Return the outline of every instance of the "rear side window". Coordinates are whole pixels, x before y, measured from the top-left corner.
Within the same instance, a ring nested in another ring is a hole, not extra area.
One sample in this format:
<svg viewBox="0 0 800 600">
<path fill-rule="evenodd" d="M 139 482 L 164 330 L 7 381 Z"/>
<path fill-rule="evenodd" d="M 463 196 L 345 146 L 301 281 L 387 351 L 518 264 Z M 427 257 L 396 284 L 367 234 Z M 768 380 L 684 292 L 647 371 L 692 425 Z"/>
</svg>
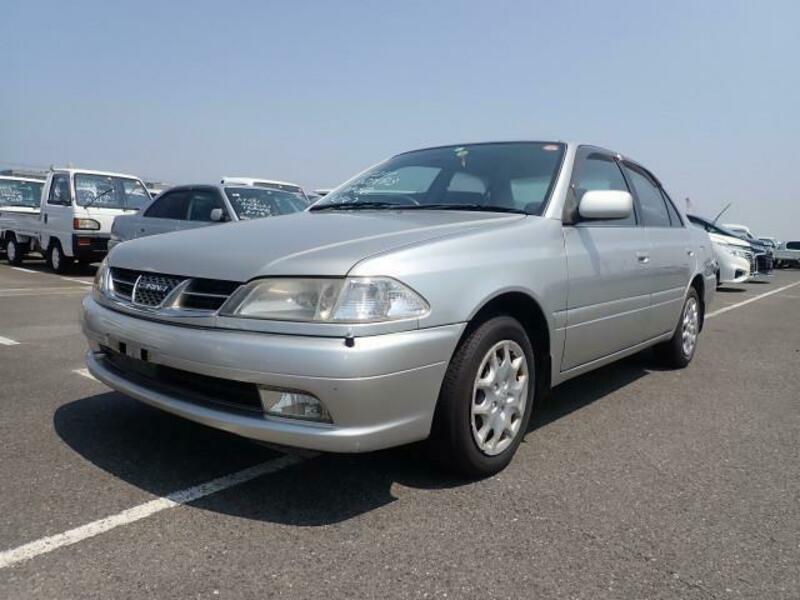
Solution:
<svg viewBox="0 0 800 600">
<path fill-rule="evenodd" d="M 669 213 L 663 197 L 657 185 L 646 175 L 637 169 L 624 164 L 623 168 L 636 193 L 642 213 L 643 225 L 650 227 L 670 227 L 671 223 Z"/>
<path fill-rule="evenodd" d="M 197 221 L 208 222 L 212 221 L 211 216 L 211 211 L 215 208 L 219 208 L 225 211 L 224 205 L 220 197 L 216 192 L 209 190 L 192 190 L 189 196 L 189 203 L 188 220 L 193 221 Z"/>
<path fill-rule="evenodd" d="M 683 227 L 683 222 L 680 216 L 670 198 L 662 188 L 661 190 L 662 196 L 667 207 L 670 218 L 671 226 L 674 227 Z"/>
<path fill-rule="evenodd" d="M 606 190 L 629 191 L 624 178 L 617 163 L 612 157 L 598 153 L 592 153 L 577 163 L 571 185 L 571 190 L 573 198 L 574 210 L 576 210 L 581 199 L 586 192 L 592 190 Z M 587 221 L 586 226 L 636 226 L 636 217 L 633 212 L 628 218 L 604 221 L 600 220 Z"/>
<path fill-rule="evenodd" d="M 786 243 L 786 248 L 792 250 L 800 250 L 800 241 L 792 241 Z"/>
<path fill-rule="evenodd" d="M 161 195 L 147 210 L 143 216 L 147 217 L 180 220 L 185 220 L 187 216 L 189 199 L 189 191 L 181 190 L 183 191 L 169 192 Z"/>
<path fill-rule="evenodd" d="M 71 205 L 71 200 L 69 186 L 69 176 L 65 174 L 58 174 L 53 176 L 48 198 L 47 203 L 51 205 L 56 205 L 67 206 Z"/>
</svg>

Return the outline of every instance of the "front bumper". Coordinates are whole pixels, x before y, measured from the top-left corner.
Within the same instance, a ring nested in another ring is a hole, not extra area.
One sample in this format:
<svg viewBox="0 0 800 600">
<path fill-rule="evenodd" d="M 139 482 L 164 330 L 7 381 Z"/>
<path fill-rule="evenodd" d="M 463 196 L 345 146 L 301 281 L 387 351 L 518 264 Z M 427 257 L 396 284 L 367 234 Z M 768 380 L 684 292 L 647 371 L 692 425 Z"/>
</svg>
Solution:
<svg viewBox="0 0 800 600">
<path fill-rule="evenodd" d="M 83 260 L 100 261 L 105 257 L 108 251 L 108 244 L 110 236 L 101 234 L 79 233 L 72 234 L 72 252 L 73 257 L 79 260 Z"/>
<path fill-rule="evenodd" d="M 88 369 L 96 378 L 124 394 L 187 419 L 250 438 L 287 446 L 331 452 L 365 452 L 416 441 L 428 437 L 439 391 L 447 365 L 464 328 L 463 324 L 358 338 L 350 348 L 339 338 L 280 335 L 171 325 L 128 316 L 99 305 L 90 295 L 83 300 L 81 323 L 91 349 L 86 356 Z M 260 412 L 246 413 L 217 404 L 200 403 L 172 388 L 167 391 L 115 368 L 105 359 L 104 348 L 119 349 L 119 343 L 146 350 L 147 362 L 187 372 L 223 379 L 311 393 L 322 401 L 333 417 L 333 425 L 328 425 L 267 416 Z"/>
</svg>

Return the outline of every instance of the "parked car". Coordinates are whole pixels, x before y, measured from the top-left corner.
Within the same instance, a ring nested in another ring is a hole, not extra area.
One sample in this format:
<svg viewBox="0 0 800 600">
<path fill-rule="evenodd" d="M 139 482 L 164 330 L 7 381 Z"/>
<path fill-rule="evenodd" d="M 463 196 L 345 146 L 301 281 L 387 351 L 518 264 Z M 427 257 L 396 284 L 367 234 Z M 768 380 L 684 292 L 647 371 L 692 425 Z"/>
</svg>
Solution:
<svg viewBox="0 0 800 600">
<path fill-rule="evenodd" d="M 510 461 L 528 427 L 530 417 L 551 386 L 651 346 L 668 366 L 685 367 L 692 360 L 708 303 L 714 295 L 716 265 L 707 234 L 689 226 L 653 174 L 635 161 L 594 146 L 544 142 L 516 142 L 437 147 L 399 154 L 357 176 L 306 211 L 283 217 L 192 230 L 132 241 L 115 247 L 98 271 L 93 292 L 82 303 L 82 327 L 91 347 L 85 358 L 91 374 L 118 391 L 188 419 L 272 444 L 333 452 L 364 452 L 431 438 L 432 455 L 463 474 L 481 476 L 497 472 Z"/>
<path fill-rule="evenodd" d="M 109 250 L 120 242 L 167 232 L 183 230 L 219 223 L 288 214 L 304 210 L 305 204 L 302 196 L 298 193 L 269 188 L 240 186 L 204 185 L 185 185 L 171 188 L 157 197 L 139 213 L 117 217 L 112 226 Z"/>
<path fill-rule="evenodd" d="M 775 251 L 775 257 L 778 262 L 778 266 L 783 267 L 793 266 L 800 267 L 800 241 L 787 241 L 780 244 L 778 248 Z"/>
<path fill-rule="evenodd" d="M 727 230 L 702 217 L 691 214 L 687 216 L 690 223 L 707 232 L 712 243 L 715 257 L 718 264 L 717 279 L 717 285 L 734 284 L 744 283 L 751 279 L 757 272 L 757 261 L 751 245 Z"/>
<path fill-rule="evenodd" d="M 725 224 L 723 227 L 741 239 L 745 240 L 750 244 L 756 260 L 756 271 L 752 274 L 752 278 L 772 274 L 774 267 L 773 247 L 754 235 L 748 227 L 742 225 L 732 224 Z"/>
<path fill-rule="evenodd" d="M 41 200 L 41 191 L 44 184 L 44 180 L 12 176 L 0 176 L 0 224 L 4 217 L 8 219 L 19 214 L 34 214 L 38 212 Z M 4 251 L 4 244 L 0 233 L 0 250 Z"/>
<path fill-rule="evenodd" d="M 221 181 L 221 185 L 231 185 L 264 187 L 274 189 L 295 193 L 302 196 L 307 206 L 309 201 L 305 191 L 302 187 L 296 184 L 282 181 L 241 177 L 223 177 Z"/>
<path fill-rule="evenodd" d="M 38 210 L 5 214 L 0 219 L 0 244 L 6 248 L 8 263 L 19 266 L 28 252 L 39 252 L 44 255 L 50 268 L 59 273 L 65 273 L 75 260 L 85 263 L 99 261 L 105 257 L 112 223 L 115 217 L 138 210 L 151 199 L 142 181 L 137 177 L 116 173 L 69 168 L 52 170 L 49 174 L 42 191 Z"/>
<path fill-rule="evenodd" d="M 774 251 L 778 247 L 780 243 L 777 239 L 773 237 L 768 237 L 762 236 L 758 238 L 758 239 Z"/>
</svg>

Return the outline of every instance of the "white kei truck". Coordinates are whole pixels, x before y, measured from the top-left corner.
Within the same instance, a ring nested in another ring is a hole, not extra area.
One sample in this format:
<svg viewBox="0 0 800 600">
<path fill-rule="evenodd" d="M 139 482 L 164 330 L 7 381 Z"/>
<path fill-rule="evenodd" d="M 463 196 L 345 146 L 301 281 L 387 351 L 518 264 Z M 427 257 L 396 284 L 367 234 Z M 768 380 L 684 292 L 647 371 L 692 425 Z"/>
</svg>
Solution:
<svg viewBox="0 0 800 600">
<path fill-rule="evenodd" d="M 39 252 L 44 256 L 49 267 L 57 273 L 66 273 L 74 262 L 89 263 L 102 260 L 106 254 L 112 224 L 115 217 L 137 211 L 151 200 L 143 182 L 137 177 L 125 174 L 70 168 L 57 168 L 49 172 L 42 191 L 38 208 L 22 212 L 4 212 L 0 208 L 0 247 L 5 248 L 9 264 L 20 265 L 28 252 Z"/>
</svg>

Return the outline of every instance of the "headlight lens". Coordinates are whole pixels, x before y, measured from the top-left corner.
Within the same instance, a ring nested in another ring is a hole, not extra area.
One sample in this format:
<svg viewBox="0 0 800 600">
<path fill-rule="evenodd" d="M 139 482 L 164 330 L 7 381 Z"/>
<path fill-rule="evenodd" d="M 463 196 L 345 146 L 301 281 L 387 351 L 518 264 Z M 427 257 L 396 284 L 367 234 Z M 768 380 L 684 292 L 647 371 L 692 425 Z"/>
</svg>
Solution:
<svg viewBox="0 0 800 600">
<path fill-rule="evenodd" d="M 100 230 L 100 224 L 97 220 L 85 218 L 73 218 L 73 228 L 76 230 Z"/>
<path fill-rule="evenodd" d="M 345 279 L 323 278 L 272 278 L 260 280 L 252 283 L 235 296 L 223 310 L 223 314 L 232 316 L 276 320 L 331 322 L 378 322 L 420 317 L 426 314 L 429 309 L 427 302 L 415 292 L 396 280 L 386 277 L 354 277 Z"/>
<path fill-rule="evenodd" d="M 108 285 L 109 269 L 106 257 L 100 265 L 96 272 L 93 285 L 93 292 L 95 296 L 101 295 L 105 295 Z"/>
</svg>

